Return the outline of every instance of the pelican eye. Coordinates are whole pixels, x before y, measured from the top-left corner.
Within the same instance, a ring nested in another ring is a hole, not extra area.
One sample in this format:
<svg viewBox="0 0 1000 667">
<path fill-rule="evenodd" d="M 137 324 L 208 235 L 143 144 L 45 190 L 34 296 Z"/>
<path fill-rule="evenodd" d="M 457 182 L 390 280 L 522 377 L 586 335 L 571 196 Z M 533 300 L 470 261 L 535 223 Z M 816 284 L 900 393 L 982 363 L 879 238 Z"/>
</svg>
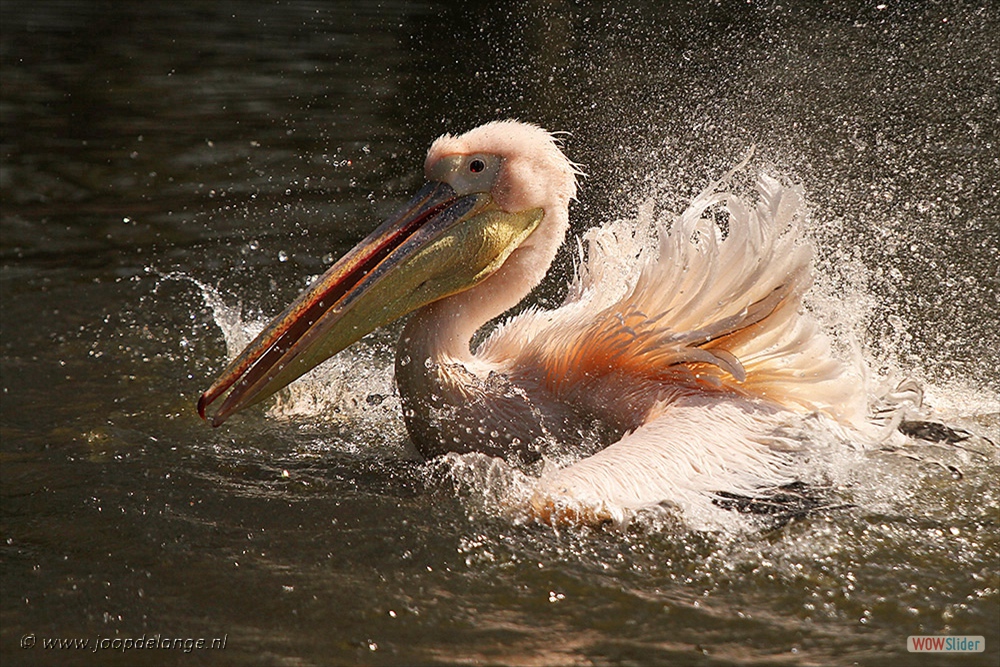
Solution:
<svg viewBox="0 0 1000 667">
<path fill-rule="evenodd" d="M 486 167 L 486 163 L 482 160 L 477 158 L 472 160 L 469 164 L 469 170 L 473 173 L 481 173 Z"/>
</svg>

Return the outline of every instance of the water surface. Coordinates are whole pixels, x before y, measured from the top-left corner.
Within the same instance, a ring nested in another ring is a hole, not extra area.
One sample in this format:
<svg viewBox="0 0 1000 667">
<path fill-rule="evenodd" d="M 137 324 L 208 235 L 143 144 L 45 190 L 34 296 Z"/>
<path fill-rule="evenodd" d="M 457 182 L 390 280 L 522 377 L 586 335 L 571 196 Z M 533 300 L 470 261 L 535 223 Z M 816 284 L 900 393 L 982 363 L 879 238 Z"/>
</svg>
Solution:
<svg viewBox="0 0 1000 667">
<path fill-rule="evenodd" d="M 574 234 L 610 218 L 635 217 L 640 201 L 655 195 L 658 210 L 673 211 L 755 148 L 754 167 L 803 183 L 820 267 L 812 305 L 843 346 L 861 349 L 877 383 L 917 377 L 938 417 L 998 442 L 1000 243 L 999 19 L 989 3 L 756 3 L 752 4 L 562 3 L 495 9 L 460 4 L 150 3 L 3 3 L 0 24 L 2 376 L 2 483 L 0 645 L 4 664 L 915 664 L 904 645 L 908 634 L 984 635 L 986 653 L 936 658 L 933 664 L 996 665 L 1000 645 L 998 458 L 983 439 L 967 450 L 915 448 L 913 459 L 883 452 L 844 460 L 839 493 L 858 507 L 797 522 L 777 531 L 695 532 L 665 520 L 615 528 L 558 530 L 525 522 L 495 506 L 491 486 L 505 481 L 485 464 L 466 471 L 422 462 L 406 440 L 391 382 L 392 330 L 367 339 L 276 416 L 257 410 L 212 431 L 197 419 L 193 402 L 225 362 L 225 333 L 272 314 L 420 184 L 423 152 L 436 135 L 511 116 L 568 132 L 565 151 L 589 173 L 573 212 Z M 142 637 L 226 638 L 225 649 L 116 652 L 43 648 L 44 638 Z M 569 245 L 533 302 L 557 304 L 573 263 Z"/>
</svg>

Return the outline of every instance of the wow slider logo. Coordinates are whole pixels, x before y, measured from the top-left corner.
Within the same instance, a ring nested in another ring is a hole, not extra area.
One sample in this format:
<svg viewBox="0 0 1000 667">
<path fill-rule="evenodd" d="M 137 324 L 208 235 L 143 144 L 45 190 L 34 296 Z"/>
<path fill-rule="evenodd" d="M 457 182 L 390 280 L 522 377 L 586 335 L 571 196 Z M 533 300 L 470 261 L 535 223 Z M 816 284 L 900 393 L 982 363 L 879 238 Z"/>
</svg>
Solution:
<svg viewBox="0 0 1000 667">
<path fill-rule="evenodd" d="M 953 653 L 966 653 L 985 652 L 985 640 L 983 636 L 909 636 L 907 642 L 908 652 Z"/>
</svg>

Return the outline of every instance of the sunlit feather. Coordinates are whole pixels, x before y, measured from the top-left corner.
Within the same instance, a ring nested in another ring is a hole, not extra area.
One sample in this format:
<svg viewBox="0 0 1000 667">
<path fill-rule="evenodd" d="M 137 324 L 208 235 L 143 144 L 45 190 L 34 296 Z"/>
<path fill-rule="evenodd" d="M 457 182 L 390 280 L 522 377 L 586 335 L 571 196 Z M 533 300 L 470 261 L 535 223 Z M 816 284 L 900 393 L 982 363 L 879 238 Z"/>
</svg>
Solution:
<svg viewBox="0 0 1000 667">
<path fill-rule="evenodd" d="M 564 303 L 554 310 L 530 308 L 500 325 L 474 351 L 469 344 L 480 328 L 521 301 L 542 279 L 564 239 L 579 170 L 563 154 L 552 135 L 535 126 L 506 120 L 458 136 L 446 135 L 432 145 L 424 168 L 430 183 L 402 210 L 338 262 L 263 332 L 201 398 L 200 411 L 229 391 L 213 423 L 259 400 L 383 323 L 411 312 L 397 350 L 396 379 L 410 437 L 425 455 L 480 452 L 524 463 L 559 452 L 563 466 L 547 464 L 528 505 L 542 519 L 596 521 L 665 503 L 687 508 L 707 501 L 717 492 L 744 492 L 789 481 L 795 452 L 809 445 L 786 434 L 787 425 L 814 413 L 850 429 L 863 423 L 866 396 L 850 368 L 834 358 L 829 341 L 802 303 L 811 282 L 811 246 L 802 238 L 803 204 L 799 190 L 760 175 L 751 202 L 732 193 L 727 177 L 707 187 L 677 219 L 658 219 L 644 206 L 641 226 L 618 221 L 589 231 Z M 594 454 L 593 424 L 616 437 Z"/>
</svg>

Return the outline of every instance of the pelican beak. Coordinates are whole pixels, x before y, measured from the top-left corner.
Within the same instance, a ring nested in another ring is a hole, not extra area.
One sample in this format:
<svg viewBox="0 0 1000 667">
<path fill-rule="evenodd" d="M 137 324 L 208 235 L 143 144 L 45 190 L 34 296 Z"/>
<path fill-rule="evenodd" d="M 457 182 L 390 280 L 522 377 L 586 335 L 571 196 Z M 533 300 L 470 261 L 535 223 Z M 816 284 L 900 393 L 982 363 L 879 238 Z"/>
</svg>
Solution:
<svg viewBox="0 0 1000 667">
<path fill-rule="evenodd" d="M 262 331 L 199 398 L 197 408 L 200 416 L 218 427 L 232 414 L 265 399 L 370 332 L 426 304 L 470 288 L 495 272 L 542 220 L 541 208 L 513 214 L 501 210 L 487 191 L 459 195 L 447 182 L 429 181 L 399 213 L 391 217 L 332 266 Z M 206 408 L 229 391 L 218 410 L 206 417 Z"/>
</svg>

